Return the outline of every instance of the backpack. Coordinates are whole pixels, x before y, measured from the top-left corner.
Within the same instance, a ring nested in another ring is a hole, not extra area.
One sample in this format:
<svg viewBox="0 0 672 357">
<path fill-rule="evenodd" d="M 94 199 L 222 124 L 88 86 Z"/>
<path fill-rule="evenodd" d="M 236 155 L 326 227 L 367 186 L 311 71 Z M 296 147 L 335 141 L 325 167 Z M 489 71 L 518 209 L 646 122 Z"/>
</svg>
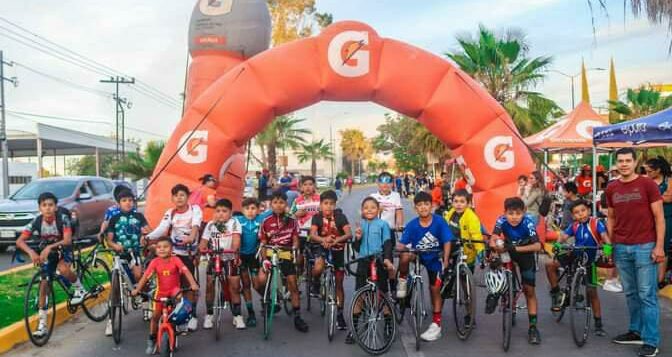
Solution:
<svg viewBox="0 0 672 357">
<path fill-rule="evenodd" d="M 541 202 L 539 206 L 539 213 L 542 217 L 546 217 L 549 214 L 552 202 L 552 199 L 550 195 L 546 194 L 544 194 L 541 200 Z"/>
<path fill-rule="evenodd" d="M 595 240 L 598 245 L 602 245 L 602 242 L 601 237 L 598 231 L 598 219 L 595 217 L 590 217 L 589 223 L 588 227 L 591 234 Z M 579 225 L 579 222 L 574 222 L 572 226 L 573 232 L 577 233 Z"/>
<path fill-rule="evenodd" d="M 68 216 L 66 217 L 71 218 L 71 213 L 68 209 L 58 206 L 56 214 L 56 223 L 57 229 L 62 238 L 64 225 L 63 216 Z M 33 226 L 33 231 L 41 232 L 43 220 L 45 218 L 41 215 L 39 215 L 40 220 L 37 220 Z"/>
</svg>

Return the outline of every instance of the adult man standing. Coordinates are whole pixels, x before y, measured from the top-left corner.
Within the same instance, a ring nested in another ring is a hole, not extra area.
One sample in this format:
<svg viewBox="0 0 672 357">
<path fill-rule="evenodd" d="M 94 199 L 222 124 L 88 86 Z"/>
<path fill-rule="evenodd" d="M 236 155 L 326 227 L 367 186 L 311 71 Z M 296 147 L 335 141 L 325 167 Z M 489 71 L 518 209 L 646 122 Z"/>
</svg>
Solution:
<svg viewBox="0 0 672 357">
<path fill-rule="evenodd" d="M 665 259 L 663 246 L 664 242 L 665 226 L 661 195 L 655 182 L 649 178 L 640 176 L 635 172 L 636 164 L 636 155 L 634 149 L 624 148 L 616 151 L 616 160 L 620 178 L 608 185 L 606 190 L 608 210 L 607 228 L 614 246 L 614 259 L 622 282 L 630 317 L 629 331 L 615 338 L 613 342 L 618 344 L 641 345 L 638 356 L 645 357 L 657 355 L 660 340 L 659 319 L 659 307 L 657 295 L 657 264 Z M 607 255 L 610 247 L 605 245 Z"/>
</svg>

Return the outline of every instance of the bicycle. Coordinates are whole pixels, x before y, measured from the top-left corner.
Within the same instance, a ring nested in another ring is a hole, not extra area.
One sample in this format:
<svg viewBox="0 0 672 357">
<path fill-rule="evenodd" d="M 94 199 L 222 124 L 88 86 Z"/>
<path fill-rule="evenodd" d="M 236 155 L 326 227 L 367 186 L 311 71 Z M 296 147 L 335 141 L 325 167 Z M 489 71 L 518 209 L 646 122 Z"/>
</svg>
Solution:
<svg viewBox="0 0 672 357">
<path fill-rule="evenodd" d="M 460 239 L 454 246 L 452 256 L 452 262 L 448 272 L 448 281 L 443 284 L 441 292 L 443 297 L 448 297 L 453 299 L 453 312 L 457 335 L 460 340 L 467 340 L 472 332 L 475 325 L 476 303 L 476 291 L 474 288 L 473 275 L 467 263 L 467 256 L 464 252 L 464 243 L 487 243 L 483 240 L 465 239 Z"/>
<path fill-rule="evenodd" d="M 71 268 L 80 280 L 86 293 L 82 302 L 76 305 L 71 303 L 74 294 L 71 290 L 71 282 L 57 272 L 50 274 L 45 269 L 48 263 L 43 264 L 39 271 L 35 273 L 29 283 L 20 285 L 26 288 L 24 302 L 24 324 L 31 342 L 38 347 L 44 346 L 50 338 L 55 324 L 56 310 L 57 303 L 55 290 L 53 286 L 55 280 L 65 294 L 65 300 L 68 312 L 74 314 L 80 306 L 88 318 L 96 322 L 101 322 L 108 316 L 109 306 L 105 303 L 101 304 L 96 300 L 105 293 L 110 277 L 110 270 L 105 262 L 99 258 L 82 257 L 81 246 L 93 244 L 95 240 L 87 239 L 81 239 L 73 243 L 73 260 Z M 37 321 L 40 310 L 47 315 L 46 319 L 47 331 L 43 334 L 37 330 L 38 325 Z M 51 253 L 57 255 L 62 254 L 62 247 L 58 250 Z M 59 257 L 50 255 L 50 259 L 59 259 Z M 39 246 L 39 243 L 31 242 L 35 246 Z"/>
<path fill-rule="evenodd" d="M 306 310 L 309 311 L 311 310 L 311 302 L 312 298 L 314 298 L 311 294 L 311 289 L 313 284 L 313 280 L 312 271 L 314 266 L 315 258 L 310 250 L 310 244 L 312 244 L 308 241 L 309 234 L 309 230 L 302 228 L 300 230 L 300 234 L 299 239 L 305 240 L 305 246 L 302 253 L 303 255 L 303 271 L 302 278 L 304 286 L 306 298 Z M 321 311 L 321 315 L 324 316 L 325 312 L 322 308 Z"/>
<path fill-rule="evenodd" d="M 271 266 L 267 277 L 262 300 L 262 307 L 264 320 L 263 323 L 264 339 L 267 340 L 270 338 L 273 317 L 276 312 L 275 309 L 279 301 L 283 302 L 284 308 L 288 315 L 292 315 L 289 305 L 289 293 L 286 288 L 286 281 L 280 269 L 280 259 L 292 260 L 292 263 L 295 264 L 295 255 L 294 249 L 282 246 L 272 245 L 261 245 L 257 255 L 259 256 L 263 249 L 271 250 L 270 257 Z M 291 258 L 290 259 L 282 258 L 282 256 Z M 281 278 L 282 284 L 278 283 Z"/>
<path fill-rule="evenodd" d="M 179 346 L 178 341 L 178 334 L 176 334 L 176 326 L 186 323 L 190 315 L 191 311 L 186 312 L 183 316 L 175 316 L 174 311 L 178 310 L 179 304 L 177 297 L 163 297 L 158 299 L 147 293 L 139 292 L 140 295 L 154 302 L 162 304 L 162 313 L 158 325 L 155 353 L 158 352 L 161 357 L 173 357 L 175 352 Z M 185 292 L 192 290 L 190 289 L 180 289 L 178 296 Z M 177 321 L 178 318 L 185 321 Z"/>
<path fill-rule="evenodd" d="M 215 335 L 215 340 L 219 341 L 221 335 L 222 319 L 223 312 L 229 307 L 229 301 L 227 300 L 228 292 L 222 289 L 228 288 L 228 271 L 233 260 L 229 255 L 228 259 L 224 259 L 223 254 L 231 254 L 238 255 L 237 251 L 225 249 L 221 249 L 216 247 L 207 251 L 206 255 L 212 267 L 212 276 L 214 288 L 213 310 L 214 324 L 213 328 Z"/>
<path fill-rule="evenodd" d="M 336 291 L 335 268 L 333 261 L 331 250 L 327 250 L 327 254 L 325 257 L 325 268 L 320 281 L 321 285 L 320 289 L 321 295 L 320 303 L 321 307 L 321 313 L 324 317 L 325 311 L 327 314 L 327 335 L 330 342 L 333 340 L 336 324 L 337 302 Z"/>
<path fill-rule="evenodd" d="M 569 253 L 571 261 L 562 272 L 558 282 L 565 280 L 565 285 L 561 290 L 561 299 L 560 310 L 555 321 L 560 322 L 567 308 L 569 308 L 570 314 L 570 324 L 572 331 L 573 340 L 578 347 L 584 346 L 587 341 L 589 333 L 592 310 L 587 290 L 589 282 L 587 280 L 588 272 L 586 267 L 589 259 L 588 255 L 588 251 L 596 251 L 601 249 L 600 247 L 582 246 L 576 246 L 563 244 L 558 247 L 554 247 L 554 254 L 556 261 L 562 251 Z"/>
<path fill-rule="evenodd" d="M 517 301 L 522 293 L 522 288 L 517 270 L 510 258 L 505 252 L 498 256 L 494 256 L 490 258 L 490 273 L 497 271 L 504 275 L 505 280 L 502 289 L 496 293 L 501 297 L 499 305 L 502 313 L 502 347 L 505 352 L 509 350 L 511 337 L 511 332 L 516 323 Z"/>
<path fill-rule="evenodd" d="M 112 336 L 116 344 L 121 343 L 122 323 L 122 316 L 128 313 L 128 305 L 130 301 L 133 310 L 138 310 L 141 305 L 135 299 L 131 297 L 131 292 L 136 282 L 129 267 L 129 262 L 139 262 L 139 257 L 132 251 L 128 253 L 114 254 L 113 259 L 113 266 L 111 274 L 110 284 L 111 292 L 108 301 L 110 312 L 110 319 L 112 323 Z"/>
<path fill-rule="evenodd" d="M 353 275 L 358 275 L 351 268 L 352 264 L 363 262 L 369 262 L 369 270 L 366 284 L 354 293 L 348 312 L 349 317 L 348 322 L 349 328 L 355 341 L 367 353 L 373 355 L 380 355 L 389 351 L 396 337 L 397 331 L 397 321 L 395 305 L 389 293 L 385 294 L 378 286 L 378 265 L 382 264 L 382 254 L 354 259 L 346 263 L 347 271 Z M 357 312 L 357 308 L 362 310 Z"/>
</svg>

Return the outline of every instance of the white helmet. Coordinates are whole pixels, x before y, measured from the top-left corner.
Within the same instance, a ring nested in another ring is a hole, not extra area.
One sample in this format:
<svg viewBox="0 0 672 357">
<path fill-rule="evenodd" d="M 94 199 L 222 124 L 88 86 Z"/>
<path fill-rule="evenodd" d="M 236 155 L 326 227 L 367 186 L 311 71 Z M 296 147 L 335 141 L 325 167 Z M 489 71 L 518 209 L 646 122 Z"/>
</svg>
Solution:
<svg viewBox="0 0 672 357">
<path fill-rule="evenodd" d="M 485 277 L 485 281 L 487 289 L 490 294 L 498 294 L 503 293 L 506 287 L 506 278 L 504 272 L 498 269 L 496 270 L 487 270 Z"/>
</svg>

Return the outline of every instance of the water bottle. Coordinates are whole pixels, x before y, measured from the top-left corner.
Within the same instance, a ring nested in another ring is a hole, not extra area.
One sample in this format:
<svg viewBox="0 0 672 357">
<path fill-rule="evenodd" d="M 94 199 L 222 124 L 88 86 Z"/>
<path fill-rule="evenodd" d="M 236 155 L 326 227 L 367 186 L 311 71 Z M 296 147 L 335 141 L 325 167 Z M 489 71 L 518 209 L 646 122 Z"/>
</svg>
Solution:
<svg viewBox="0 0 672 357">
<path fill-rule="evenodd" d="M 506 251 L 499 254 L 503 263 L 509 263 L 511 260 L 510 255 L 508 251 Z M 500 239 L 496 241 L 496 246 L 500 249 L 504 247 L 504 240 Z"/>
</svg>

